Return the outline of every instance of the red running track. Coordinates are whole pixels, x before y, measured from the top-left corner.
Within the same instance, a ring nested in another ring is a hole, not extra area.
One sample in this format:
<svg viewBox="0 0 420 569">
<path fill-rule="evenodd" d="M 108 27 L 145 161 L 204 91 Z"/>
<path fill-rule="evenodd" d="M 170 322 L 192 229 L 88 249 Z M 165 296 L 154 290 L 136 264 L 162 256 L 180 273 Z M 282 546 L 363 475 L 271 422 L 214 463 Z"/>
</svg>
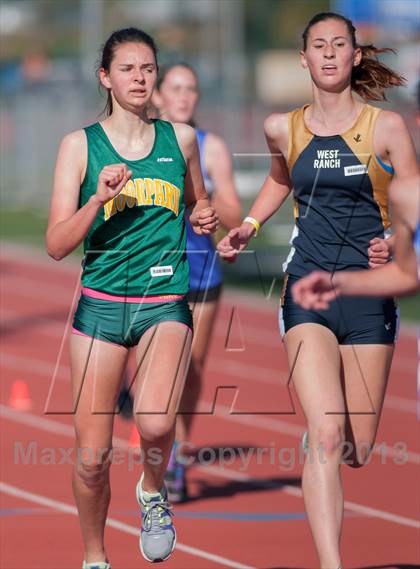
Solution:
<svg viewBox="0 0 420 569">
<path fill-rule="evenodd" d="M 278 334 L 276 303 L 257 296 L 226 292 L 209 354 L 204 391 L 191 442 L 203 460 L 189 469 L 192 500 L 175 508 L 179 546 L 165 566 L 179 569 L 220 567 L 273 569 L 317 567 L 317 561 L 305 517 L 300 487 L 301 462 L 299 444 L 305 421 L 293 394 L 287 388 L 288 377 L 284 351 Z M 2 569 L 79 568 L 83 552 L 70 484 L 72 441 L 71 413 L 44 413 L 47 397 L 50 392 L 50 411 L 69 411 L 69 364 L 65 348 L 66 324 L 79 277 L 79 267 L 71 261 L 58 264 L 33 251 L 7 246 L 3 251 L 2 309 L 3 313 L 1 405 L 1 443 L 0 510 L 1 565 Z M 416 411 L 416 339 L 411 329 L 403 329 L 397 346 L 376 449 L 369 466 L 358 471 L 343 467 L 346 513 L 342 543 L 346 569 L 384 567 L 408 569 L 420 565 L 419 480 L 420 449 Z M 106 539 L 113 569 L 131 569 L 148 566 L 137 547 L 139 518 L 133 491 L 142 467 L 126 449 L 131 426 L 118 417 L 115 426 L 115 446 L 120 449 L 120 463 L 112 468 L 112 499 Z M 16 379 L 27 382 L 34 406 L 24 413 L 7 406 L 11 388 Z M 235 453 L 219 451 L 220 447 L 236 449 Z M 211 413 L 216 392 L 216 406 Z"/>
</svg>

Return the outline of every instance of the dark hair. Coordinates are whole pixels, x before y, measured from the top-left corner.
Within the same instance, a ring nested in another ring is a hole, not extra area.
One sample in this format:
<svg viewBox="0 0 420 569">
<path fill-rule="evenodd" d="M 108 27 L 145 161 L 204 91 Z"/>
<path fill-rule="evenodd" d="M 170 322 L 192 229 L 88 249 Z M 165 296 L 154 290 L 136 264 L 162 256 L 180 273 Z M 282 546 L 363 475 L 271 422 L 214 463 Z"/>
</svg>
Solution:
<svg viewBox="0 0 420 569">
<path fill-rule="evenodd" d="M 191 65 L 185 62 L 177 62 L 165 65 L 160 69 L 156 85 L 157 90 L 159 90 L 165 78 L 170 71 L 176 67 L 180 67 L 188 69 L 193 74 L 196 79 L 198 85 L 198 78 L 197 74 Z"/>
<path fill-rule="evenodd" d="M 312 26 L 322 21 L 333 19 L 340 21 L 346 24 L 349 33 L 352 41 L 353 48 L 359 48 L 363 54 L 359 66 L 353 68 L 351 80 L 351 88 L 360 96 L 365 100 L 369 100 L 382 101 L 387 99 L 384 93 L 386 88 L 406 85 L 406 79 L 383 64 L 378 61 L 378 54 L 388 52 L 396 53 L 393 49 L 387 48 L 377 48 L 373 45 L 359 45 L 356 40 L 356 30 L 351 20 L 339 14 L 331 12 L 323 12 L 315 15 L 308 23 L 302 35 L 303 41 L 303 50 L 306 51 L 309 32 Z"/>
<path fill-rule="evenodd" d="M 185 62 L 173 62 L 175 63 L 168 64 L 162 67 L 159 71 L 158 77 L 156 85 L 156 89 L 159 91 L 166 77 L 171 70 L 177 67 L 181 67 L 189 70 L 194 76 L 197 82 L 197 86 L 199 83 L 198 76 L 196 72 L 193 67 L 189 64 Z M 196 128 L 196 121 L 192 117 L 188 123 L 188 124 L 194 128 Z"/>
<path fill-rule="evenodd" d="M 113 32 L 102 47 L 102 54 L 97 71 L 102 68 L 109 72 L 111 64 L 115 54 L 116 47 L 125 43 L 142 43 L 148 46 L 152 50 L 155 60 L 158 69 L 157 56 L 157 47 L 152 37 L 144 31 L 133 27 L 118 30 Z M 103 112 L 109 116 L 113 109 L 111 93 L 107 89 L 107 102 Z"/>
</svg>

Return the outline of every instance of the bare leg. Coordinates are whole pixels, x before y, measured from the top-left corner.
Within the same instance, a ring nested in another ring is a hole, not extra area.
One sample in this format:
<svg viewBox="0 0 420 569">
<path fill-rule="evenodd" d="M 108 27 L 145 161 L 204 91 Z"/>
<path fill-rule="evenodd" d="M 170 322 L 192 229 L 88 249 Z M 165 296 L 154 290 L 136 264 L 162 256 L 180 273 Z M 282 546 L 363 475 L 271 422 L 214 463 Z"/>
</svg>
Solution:
<svg viewBox="0 0 420 569">
<path fill-rule="evenodd" d="M 306 510 L 322 569 L 330 569 L 339 567 L 341 563 L 339 549 L 343 512 L 343 495 L 340 474 L 340 464 L 344 434 L 344 418 L 345 406 L 340 379 L 341 359 L 337 340 L 330 330 L 317 324 L 303 324 L 294 327 L 286 333 L 285 340 L 290 369 L 293 369 L 293 382 L 308 423 L 309 445 L 310 450 L 304 464 L 302 485 Z"/>
<path fill-rule="evenodd" d="M 174 438 L 176 413 L 185 381 L 189 361 L 192 338 L 192 331 L 184 325 L 174 321 L 161 323 L 149 329 L 143 336 L 138 346 L 137 359 L 140 365 L 138 373 L 135 402 L 135 420 L 142 442 L 142 449 L 145 454 L 143 489 L 147 492 L 153 493 L 160 491 Z M 160 460 L 154 460 L 157 453 Z"/>
<path fill-rule="evenodd" d="M 109 469 L 111 460 L 112 434 L 115 403 L 119 389 L 120 379 L 126 362 L 127 350 L 123 347 L 73 334 L 70 343 L 73 399 L 77 404 L 74 420 L 76 435 L 78 459 L 73 470 L 73 490 L 78 510 L 86 561 L 91 562 L 106 560 L 106 555 L 104 544 L 104 530 L 110 498 Z"/>
<path fill-rule="evenodd" d="M 351 467 L 360 467 L 367 461 L 374 444 L 381 414 L 394 349 L 394 345 L 346 345 L 340 347 L 343 364 L 345 396 L 347 409 L 346 438 L 350 445 L 351 452 L 346 461 Z"/>
<path fill-rule="evenodd" d="M 196 304 L 193 311 L 194 333 L 192 347 L 191 360 L 184 390 L 182 396 L 180 407 L 180 413 L 177 422 L 176 437 L 180 442 L 184 442 L 189 439 L 194 417 L 194 413 L 199 399 L 202 387 L 202 376 L 209 344 L 219 303 L 218 299 L 210 302 Z"/>
</svg>

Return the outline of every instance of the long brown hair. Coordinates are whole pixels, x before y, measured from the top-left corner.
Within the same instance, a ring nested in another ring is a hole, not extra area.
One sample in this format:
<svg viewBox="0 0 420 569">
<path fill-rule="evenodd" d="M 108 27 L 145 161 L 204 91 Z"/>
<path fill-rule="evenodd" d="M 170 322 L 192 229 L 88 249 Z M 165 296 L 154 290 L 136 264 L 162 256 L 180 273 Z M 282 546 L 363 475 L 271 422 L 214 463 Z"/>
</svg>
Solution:
<svg viewBox="0 0 420 569">
<path fill-rule="evenodd" d="M 312 26 L 322 21 L 330 19 L 335 19 L 344 22 L 351 37 L 352 43 L 354 49 L 359 48 L 362 54 L 361 61 L 359 65 L 353 68 L 351 79 L 351 88 L 360 96 L 365 100 L 381 101 L 386 100 L 385 89 L 398 86 L 404 86 L 406 83 L 406 79 L 379 61 L 378 54 L 382 53 L 391 52 L 395 53 L 395 50 L 388 48 L 377 48 L 373 45 L 359 45 L 356 40 L 356 30 L 351 20 L 339 14 L 331 12 L 322 12 L 314 16 L 307 25 L 302 35 L 303 41 L 303 50 L 306 51 L 309 32 Z"/>
</svg>

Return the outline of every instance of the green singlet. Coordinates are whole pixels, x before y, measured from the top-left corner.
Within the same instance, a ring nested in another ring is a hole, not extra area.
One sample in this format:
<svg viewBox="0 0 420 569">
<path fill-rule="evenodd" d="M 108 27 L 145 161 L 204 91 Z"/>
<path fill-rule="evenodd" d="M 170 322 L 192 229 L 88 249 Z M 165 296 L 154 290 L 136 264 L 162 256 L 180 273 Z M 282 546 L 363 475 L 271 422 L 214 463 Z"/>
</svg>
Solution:
<svg viewBox="0 0 420 569">
<path fill-rule="evenodd" d="M 112 145 L 99 122 L 85 128 L 88 146 L 88 162 L 85 178 L 81 186 L 80 208 L 96 193 L 98 177 L 104 166 L 124 162 L 132 172 L 131 178 L 117 196 L 105 204 L 98 214 L 84 242 L 85 259 L 82 280 L 82 286 L 111 294 L 125 296 L 149 296 L 163 294 L 186 294 L 188 290 L 189 272 L 185 250 L 186 246 L 184 218 L 185 209 L 184 198 L 184 181 L 187 168 L 172 125 L 166 121 L 154 120 L 155 138 L 152 150 L 144 159 L 128 160 L 119 155 Z"/>
</svg>

